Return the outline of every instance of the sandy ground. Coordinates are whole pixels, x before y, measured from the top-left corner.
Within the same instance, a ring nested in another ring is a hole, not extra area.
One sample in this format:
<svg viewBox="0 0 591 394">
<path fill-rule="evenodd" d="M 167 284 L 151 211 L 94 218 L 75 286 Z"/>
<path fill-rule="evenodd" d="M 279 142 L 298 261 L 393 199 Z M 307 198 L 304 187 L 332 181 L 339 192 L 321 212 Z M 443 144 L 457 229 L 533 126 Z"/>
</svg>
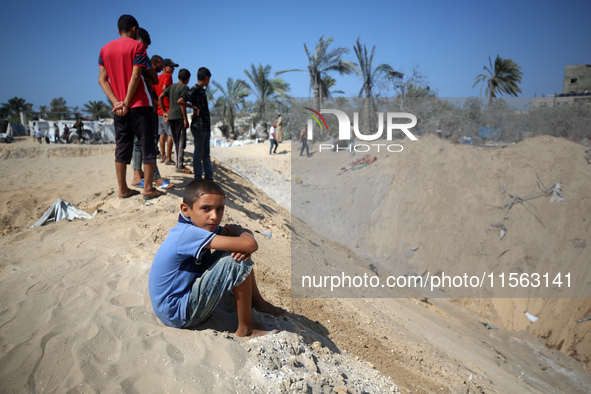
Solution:
<svg viewBox="0 0 591 394">
<path fill-rule="evenodd" d="M 564 323 L 561 346 L 553 345 L 556 322 L 539 337 L 531 335 L 564 305 L 550 309 L 541 301 L 480 299 L 459 301 L 411 298 L 350 298 L 308 299 L 291 297 L 291 243 L 321 239 L 325 255 L 352 254 L 338 242 L 338 233 L 325 232 L 321 227 L 300 225 L 301 233 L 292 241 L 292 219 L 286 207 L 293 202 L 284 195 L 289 179 L 291 144 L 280 144 L 277 155 L 269 157 L 267 143 L 212 152 L 253 183 L 216 161 L 214 175 L 228 193 L 226 222 L 239 224 L 258 232 L 271 231 L 271 240 L 255 232 L 260 248 L 254 257 L 257 276 L 262 292 L 270 301 L 289 310 L 281 319 L 256 313 L 255 319 L 281 328 L 280 334 L 257 339 L 239 339 L 230 335 L 236 324 L 230 302 L 220 307 L 217 314 L 200 330 L 186 331 L 164 327 L 153 315 L 146 284 L 153 255 L 175 221 L 184 187 L 192 177 L 174 173 L 170 166 L 160 166 L 162 174 L 178 186 L 164 196 L 146 204 L 142 198 L 117 199 L 112 146 L 80 146 L 40 145 L 24 140 L 14 144 L 0 146 L 0 164 L 7 175 L 0 187 L 1 248 L 0 259 L 0 381 L 4 392 L 332 392 L 590 392 L 591 378 L 584 362 L 589 362 L 589 327 Z M 64 221 L 38 228 L 29 228 L 58 197 L 90 213 L 100 210 L 95 219 Z M 538 303 L 541 324 L 517 321 L 527 303 Z M 366 271 L 370 244 L 351 258 L 352 270 Z M 579 311 L 567 311 L 569 318 L 589 315 L 589 300 L 574 300 Z M 328 171 L 330 163 L 315 163 L 312 169 Z M 588 169 L 576 168 L 587 176 Z M 580 214 L 591 220 L 586 210 Z M 231 156 L 243 158 L 232 162 Z"/>
</svg>

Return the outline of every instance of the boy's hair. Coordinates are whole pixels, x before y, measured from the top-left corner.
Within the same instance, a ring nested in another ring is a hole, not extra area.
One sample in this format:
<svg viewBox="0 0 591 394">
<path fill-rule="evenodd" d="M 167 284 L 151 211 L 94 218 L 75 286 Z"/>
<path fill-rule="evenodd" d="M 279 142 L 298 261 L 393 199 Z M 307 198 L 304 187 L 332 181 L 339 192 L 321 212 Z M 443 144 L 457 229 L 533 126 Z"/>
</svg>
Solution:
<svg viewBox="0 0 591 394">
<path fill-rule="evenodd" d="M 184 81 L 190 78 L 191 77 L 191 73 L 186 69 L 182 68 L 184 69 L 180 69 L 178 73 L 178 77 L 179 81 Z"/>
<path fill-rule="evenodd" d="M 198 77 L 198 81 L 202 81 L 203 80 L 207 77 L 211 77 L 211 73 L 207 68 L 203 67 L 199 68 L 197 76 Z"/>
<path fill-rule="evenodd" d="M 140 27 L 138 31 L 138 39 L 144 42 L 147 46 L 151 45 L 151 41 L 149 33 L 143 28 Z"/>
<path fill-rule="evenodd" d="M 153 63 L 159 61 L 163 60 L 162 59 L 162 57 L 158 55 L 153 55 L 151 58 L 151 62 Z"/>
<path fill-rule="evenodd" d="M 206 194 L 211 194 L 220 195 L 225 197 L 225 194 L 222 188 L 216 183 L 214 181 L 201 179 L 196 179 L 191 182 L 186 186 L 183 198 L 183 203 L 192 208 L 196 201 L 202 196 Z"/>
<path fill-rule="evenodd" d="M 139 27 L 139 25 L 137 21 L 132 15 L 124 14 L 119 18 L 118 23 L 118 28 L 119 32 L 124 33 L 130 32 L 133 27 Z"/>
</svg>

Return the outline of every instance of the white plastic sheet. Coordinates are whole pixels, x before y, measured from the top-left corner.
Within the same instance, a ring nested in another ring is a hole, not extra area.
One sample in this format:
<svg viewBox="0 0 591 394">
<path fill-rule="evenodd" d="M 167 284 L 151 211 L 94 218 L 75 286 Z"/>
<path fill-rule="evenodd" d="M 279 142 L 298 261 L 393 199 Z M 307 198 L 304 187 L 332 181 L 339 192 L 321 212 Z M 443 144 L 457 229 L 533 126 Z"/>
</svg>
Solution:
<svg viewBox="0 0 591 394">
<path fill-rule="evenodd" d="M 78 209 L 70 203 L 57 199 L 51 206 L 31 228 L 37 227 L 56 222 L 60 220 L 65 219 L 72 220 L 76 218 L 93 219 L 97 212 L 92 215 Z"/>
<path fill-rule="evenodd" d="M 562 195 L 562 191 L 561 184 L 559 183 L 557 183 L 554 188 L 552 198 L 551 196 L 550 202 L 561 202 L 566 201 L 564 197 Z"/>
</svg>

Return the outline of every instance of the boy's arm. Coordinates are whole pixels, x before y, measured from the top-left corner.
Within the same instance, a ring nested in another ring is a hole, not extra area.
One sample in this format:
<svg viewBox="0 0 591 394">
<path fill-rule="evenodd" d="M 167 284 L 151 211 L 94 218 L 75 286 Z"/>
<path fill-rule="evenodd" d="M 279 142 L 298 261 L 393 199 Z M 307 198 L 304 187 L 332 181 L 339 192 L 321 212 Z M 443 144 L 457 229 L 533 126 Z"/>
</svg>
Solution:
<svg viewBox="0 0 591 394">
<path fill-rule="evenodd" d="M 189 127 L 188 119 L 186 109 L 186 107 L 182 106 L 180 106 L 183 118 L 184 123 L 184 127 L 185 129 Z"/>
<path fill-rule="evenodd" d="M 199 108 L 191 104 L 187 103 L 183 97 L 182 97 L 176 102 L 183 108 L 190 108 L 194 110 L 194 116 L 199 116 Z"/>
<path fill-rule="evenodd" d="M 157 85 L 159 81 L 158 78 L 158 76 L 156 72 L 153 68 L 151 68 L 147 70 L 147 72 L 150 77 L 152 81 L 152 85 Z"/>
<path fill-rule="evenodd" d="M 122 108 L 123 102 L 119 102 L 113 91 L 109 81 L 108 76 L 106 69 L 103 65 L 99 65 L 99 83 L 104 92 L 112 103 L 113 105 L 113 113 Z"/>
<path fill-rule="evenodd" d="M 251 254 L 258 250 L 258 245 L 252 234 L 252 232 L 237 225 L 226 225 L 221 231 L 219 235 L 214 237 L 210 243 L 204 247 L 208 248 L 227 251 L 231 251 L 235 260 L 239 261 L 249 258 Z"/>
<path fill-rule="evenodd" d="M 159 105 L 162 109 L 164 121 L 167 122 L 168 120 L 168 113 L 163 103 L 163 98 L 167 96 L 167 90 L 164 90 L 158 97 L 158 103 Z"/>
<path fill-rule="evenodd" d="M 172 74 L 165 73 L 161 74 L 163 75 L 164 84 L 163 84 L 162 88 L 163 92 L 167 87 L 172 85 Z"/>
<path fill-rule="evenodd" d="M 137 90 L 141 81 L 141 74 L 144 68 L 140 66 L 134 66 L 133 69 L 131 78 L 128 87 L 126 96 L 123 102 L 126 110 L 125 112 L 129 111 L 129 108 L 131 101 Z"/>
<path fill-rule="evenodd" d="M 183 118 L 183 125 L 185 129 L 189 127 L 188 119 L 187 114 L 186 107 L 182 106 L 179 105 Z M 182 94 L 178 101 L 177 99 L 177 105 L 181 98 L 182 100 Z M 183 94 L 187 92 L 188 90 L 188 88 L 186 88 Z"/>
</svg>

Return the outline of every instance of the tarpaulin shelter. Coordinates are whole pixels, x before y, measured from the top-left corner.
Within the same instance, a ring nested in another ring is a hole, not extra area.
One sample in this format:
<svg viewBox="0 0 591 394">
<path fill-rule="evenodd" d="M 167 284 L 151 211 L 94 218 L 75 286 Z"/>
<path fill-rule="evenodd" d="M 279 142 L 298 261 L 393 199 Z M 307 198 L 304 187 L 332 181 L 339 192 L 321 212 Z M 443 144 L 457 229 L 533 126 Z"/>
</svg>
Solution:
<svg viewBox="0 0 591 394">
<path fill-rule="evenodd" d="M 503 126 L 488 127 L 486 126 L 480 126 L 479 129 L 479 137 L 489 141 L 501 141 L 503 132 Z"/>
</svg>

